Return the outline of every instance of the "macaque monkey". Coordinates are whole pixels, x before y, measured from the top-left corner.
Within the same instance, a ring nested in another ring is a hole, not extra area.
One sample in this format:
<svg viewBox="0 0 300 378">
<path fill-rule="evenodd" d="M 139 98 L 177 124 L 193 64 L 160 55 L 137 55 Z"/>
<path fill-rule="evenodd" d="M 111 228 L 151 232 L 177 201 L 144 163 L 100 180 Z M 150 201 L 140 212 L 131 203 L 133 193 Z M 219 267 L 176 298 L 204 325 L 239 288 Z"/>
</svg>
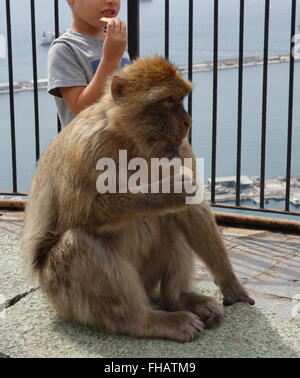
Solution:
<svg viewBox="0 0 300 378">
<path fill-rule="evenodd" d="M 152 158 L 194 158 L 187 136 L 192 122 L 183 105 L 183 100 L 192 90 L 192 84 L 179 75 L 177 68 L 162 58 L 156 56 L 139 59 L 113 75 L 108 81 L 106 92 L 98 102 L 83 110 L 52 142 L 46 149 L 39 160 L 31 185 L 26 206 L 24 231 L 22 241 L 25 260 L 30 271 L 38 280 L 40 287 L 57 313 L 64 318 L 105 329 L 111 332 L 144 337 L 172 339 L 181 342 L 190 341 L 199 337 L 206 328 L 211 328 L 219 324 L 223 318 L 223 308 L 212 298 L 193 291 L 194 254 L 202 259 L 212 274 L 224 297 L 224 305 L 240 302 L 254 303 L 236 277 L 233 270 L 210 208 L 205 201 L 198 204 L 186 205 L 186 192 L 154 193 L 99 193 L 95 185 L 100 172 L 95 169 L 99 158 L 110 157 L 118 164 L 119 150 L 127 150 L 129 160 L 139 156 L 148 161 Z M 151 298 L 156 296 L 159 300 L 159 307 L 151 305 Z M 134 173 L 128 169 L 128 178 Z"/>
</svg>

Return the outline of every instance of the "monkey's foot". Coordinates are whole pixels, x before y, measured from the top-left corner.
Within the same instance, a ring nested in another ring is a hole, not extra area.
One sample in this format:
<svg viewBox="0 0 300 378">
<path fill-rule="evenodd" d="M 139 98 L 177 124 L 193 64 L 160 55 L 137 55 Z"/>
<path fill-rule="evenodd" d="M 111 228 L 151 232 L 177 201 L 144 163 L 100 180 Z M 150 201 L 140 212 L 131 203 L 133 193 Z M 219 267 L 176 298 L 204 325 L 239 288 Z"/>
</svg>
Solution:
<svg viewBox="0 0 300 378">
<path fill-rule="evenodd" d="M 220 284 L 218 284 L 215 280 L 215 283 L 219 286 L 224 298 L 223 302 L 224 306 L 228 306 L 238 302 L 245 302 L 251 304 L 249 305 L 254 305 L 255 301 L 250 297 L 249 296 L 246 290 L 235 276 L 233 279 L 224 283 Z"/>
<path fill-rule="evenodd" d="M 217 302 L 214 298 L 208 296 L 202 295 L 195 293 L 190 292 L 188 293 L 182 293 L 180 297 L 179 304 L 180 309 L 186 310 L 196 314 L 205 325 L 205 328 L 213 328 L 220 324 L 224 317 L 224 313 L 223 309 Z"/>
<path fill-rule="evenodd" d="M 199 318 L 199 317 L 192 313 L 187 311 L 177 311 L 173 312 L 157 311 L 153 311 L 150 316 L 147 323 L 148 323 L 145 328 L 141 330 L 142 334 L 139 336 L 145 336 L 166 338 L 181 342 L 188 342 L 199 338 L 203 331 L 205 326 L 203 322 Z"/>
</svg>

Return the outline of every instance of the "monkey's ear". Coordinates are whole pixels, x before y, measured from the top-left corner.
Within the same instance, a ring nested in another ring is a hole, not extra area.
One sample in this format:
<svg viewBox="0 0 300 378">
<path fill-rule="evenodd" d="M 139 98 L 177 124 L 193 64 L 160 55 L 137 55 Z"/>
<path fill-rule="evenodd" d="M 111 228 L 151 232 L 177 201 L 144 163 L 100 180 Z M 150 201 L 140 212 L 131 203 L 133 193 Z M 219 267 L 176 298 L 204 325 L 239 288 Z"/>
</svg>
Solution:
<svg viewBox="0 0 300 378">
<path fill-rule="evenodd" d="M 119 104 L 123 102 L 126 94 L 127 80 L 117 75 L 114 75 L 112 79 L 111 88 L 111 90 L 112 96 L 116 104 Z"/>
</svg>

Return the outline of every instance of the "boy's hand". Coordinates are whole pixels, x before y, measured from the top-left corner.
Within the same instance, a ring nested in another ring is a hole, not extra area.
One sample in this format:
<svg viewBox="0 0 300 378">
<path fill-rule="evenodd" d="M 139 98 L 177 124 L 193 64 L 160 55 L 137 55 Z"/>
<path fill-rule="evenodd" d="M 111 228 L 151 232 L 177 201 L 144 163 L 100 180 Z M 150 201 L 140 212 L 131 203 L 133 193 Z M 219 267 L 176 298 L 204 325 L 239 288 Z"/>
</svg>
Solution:
<svg viewBox="0 0 300 378">
<path fill-rule="evenodd" d="M 114 65 L 118 65 L 126 49 L 127 41 L 127 34 L 126 25 L 124 21 L 119 20 L 113 17 L 109 22 L 107 26 L 107 33 L 103 48 L 103 58 L 107 61 Z"/>
</svg>

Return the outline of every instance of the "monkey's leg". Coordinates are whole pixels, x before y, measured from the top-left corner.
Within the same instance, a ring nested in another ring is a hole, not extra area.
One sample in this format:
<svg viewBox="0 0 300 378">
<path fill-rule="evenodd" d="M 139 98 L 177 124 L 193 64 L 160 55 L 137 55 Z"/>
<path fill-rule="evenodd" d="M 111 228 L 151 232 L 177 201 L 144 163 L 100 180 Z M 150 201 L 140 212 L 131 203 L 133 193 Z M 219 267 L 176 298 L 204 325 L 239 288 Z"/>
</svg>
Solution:
<svg viewBox="0 0 300 378">
<path fill-rule="evenodd" d="M 83 323 L 106 329 L 113 332 L 122 333 L 134 336 L 168 338 L 183 342 L 192 340 L 199 337 L 205 326 L 196 315 L 186 311 L 180 311 L 171 313 L 163 311 L 155 311 L 151 306 L 137 271 L 129 262 L 120 256 L 115 248 L 119 243 L 114 240 L 105 240 L 93 237 L 83 231 L 77 229 L 66 232 L 60 241 L 50 252 L 47 264 L 40 275 L 40 281 L 41 287 L 52 303 L 57 312 L 63 317 Z"/>
<path fill-rule="evenodd" d="M 161 281 L 161 297 L 162 307 L 169 311 L 189 311 L 199 316 L 200 320 L 204 323 L 206 328 L 212 328 L 218 325 L 223 320 L 223 309 L 214 298 L 196 293 L 192 291 L 192 284 L 194 269 L 194 259 L 193 252 L 186 239 L 176 224 L 174 217 L 168 215 L 164 217 L 165 225 L 168 229 L 173 231 L 170 237 L 164 237 L 162 250 L 169 251 L 167 262 Z"/>
<path fill-rule="evenodd" d="M 247 292 L 238 280 L 234 273 L 223 241 L 215 222 L 214 217 L 207 203 L 203 201 L 201 204 L 188 206 L 186 211 L 181 212 L 176 215 L 177 220 L 179 225 L 183 231 L 190 245 L 198 256 L 202 259 L 214 277 L 217 284 L 219 286 L 224 297 L 224 305 L 229 305 L 238 302 L 247 302 L 252 305 L 256 302 L 249 297 Z"/>
</svg>

